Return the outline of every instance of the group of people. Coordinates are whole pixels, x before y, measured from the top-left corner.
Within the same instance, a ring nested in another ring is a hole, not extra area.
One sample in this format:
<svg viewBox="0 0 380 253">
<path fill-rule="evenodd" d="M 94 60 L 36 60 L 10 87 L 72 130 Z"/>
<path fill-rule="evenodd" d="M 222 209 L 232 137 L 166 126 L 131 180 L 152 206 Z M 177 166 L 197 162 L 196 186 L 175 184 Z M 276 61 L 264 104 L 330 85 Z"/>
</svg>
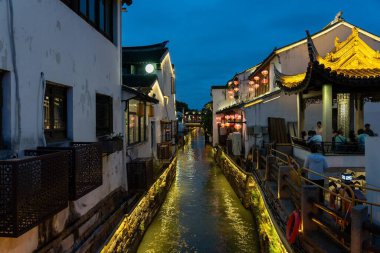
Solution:
<svg viewBox="0 0 380 253">
<path fill-rule="evenodd" d="M 364 151 L 365 143 L 365 139 L 369 136 L 375 136 L 375 134 L 371 128 L 370 124 L 366 123 L 364 129 L 359 129 L 356 136 L 355 131 L 351 130 L 347 139 L 341 130 L 334 130 L 332 139 L 333 147 L 334 151 L 343 151 L 345 144 L 356 144 L 360 151 Z M 323 142 L 322 135 L 322 124 L 319 120 L 314 130 L 309 130 L 306 134 L 306 131 L 302 131 L 301 138 L 310 146 L 315 145 L 313 144 L 319 145 Z M 353 146 L 355 145 L 350 145 Z"/>
<path fill-rule="evenodd" d="M 304 163 L 304 167 L 314 172 L 309 172 L 307 177 L 311 182 L 320 186 L 324 187 L 324 175 L 328 165 L 325 158 L 322 154 L 318 153 L 318 143 L 322 142 L 321 132 L 322 134 L 322 126 L 320 121 L 317 124 L 316 130 L 309 131 L 308 135 L 309 135 L 308 139 L 305 139 L 310 146 L 311 153 L 306 157 Z M 365 143 L 365 139 L 369 136 L 375 136 L 375 133 L 371 129 L 369 123 L 365 124 L 365 129 L 358 129 L 358 134 L 356 137 L 354 131 L 350 132 L 349 141 L 342 133 L 342 131 L 333 131 L 333 142 L 335 143 L 335 147 L 338 148 L 343 144 L 348 142 L 353 142 L 357 143 L 359 147 L 364 149 Z M 320 189 L 318 198 L 319 202 L 323 202 L 323 190 Z"/>
</svg>

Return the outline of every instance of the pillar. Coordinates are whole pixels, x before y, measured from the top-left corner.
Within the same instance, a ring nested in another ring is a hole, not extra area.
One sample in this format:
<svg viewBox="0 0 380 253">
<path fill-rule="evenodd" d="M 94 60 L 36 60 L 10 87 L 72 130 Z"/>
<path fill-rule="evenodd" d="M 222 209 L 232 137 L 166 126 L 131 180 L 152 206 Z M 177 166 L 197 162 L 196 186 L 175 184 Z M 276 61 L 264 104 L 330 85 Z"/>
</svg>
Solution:
<svg viewBox="0 0 380 253">
<path fill-rule="evenodd" d="M 324 84 L 322 88 L 322 115 L 323 135 L 323 141 L 330 142 L 332 138 L 332 85 L 330 84 Z"/>
<path fill-rule="evenodd" d="M 355 132 L 357 133 L 358 130 L 364 128 L 364 105 L 363 100 L 361 94 L 357 94 L 355 97 Z"/>
<path fill-rule="evenodd" d="M 344 136 L 348 136 L 349 135 L 350 127 L 350 94 L 348 93 L 341 93 L 337 94 L 337 107 L 338 105 L 337 118 L 338 116 L 337 123 L 338 129 L 336 130 L 342 130 Z"/>
<path fill-rule="evenodd" d="M 369 232 L 364 229 L 363 230 L 363 226 L 364 222 L 368 221 L 368 206 L 359 205 L 352 208 L 351 219 L 352 223 L 351 224 L 351 253 L 359 253 L 364 252 L 362 246 L 364 241 L 368 239 L 369 237 Z"/>
<path fill-rule="evenodd" d="M 297 94 L 297 135 L 300 139 L 301 137 L 301 133 L 304 129 L 304 123 L 305 113 L 302 96 L 302 92 L 301 92 Z"/>
</svg>

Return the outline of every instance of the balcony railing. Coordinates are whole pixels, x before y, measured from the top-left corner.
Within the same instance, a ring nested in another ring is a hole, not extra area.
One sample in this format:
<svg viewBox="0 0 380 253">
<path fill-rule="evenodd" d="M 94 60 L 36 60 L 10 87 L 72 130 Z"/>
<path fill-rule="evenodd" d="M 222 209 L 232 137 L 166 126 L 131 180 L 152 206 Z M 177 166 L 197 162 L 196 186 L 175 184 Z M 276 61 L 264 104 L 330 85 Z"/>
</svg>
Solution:
<svg viewBox="0 0 380 253">
<path fill-rule="evenodd" d="M 38 150 L 42 151 L 61 150 L 65 150 L 69 152 L 69 163 L 70 167 L 69 172 L 69 178 L 70 200 L 76 200 L 102 185 L 102 146 L 100 142 L 91 143 L 89 142 L 74 142 L 68 147 L 39 147 Z"/>
<path fill-rule="evenodd" d="M 356 143 L 346 143 L 342 144 L 330 142 L 321 142 L 321 143 L 317 145 L 318 149 L 318 153 L 322 153 L 324 155 L 362 155 L 364 154 L 364 150 Z M 293 145 L 309 151 L 310 149 L 310 145 L 300 138 L 292 137 L 292 143 Z"/>
<path fill-rule="evenodd" d="M 35 157 L 27 157 L 20 159 L 13 159 L 0 161 L 0 237 L 17 237 L 31 229 L 49 217 L 57 213 L 67 207 L 69 195 L 68 184 L 68 177 L 69 167 L 68 152 L 50 152 L 42 154 L 41 152 L 33 151 L 26 151 L 25 155 Z"/>
</svg>

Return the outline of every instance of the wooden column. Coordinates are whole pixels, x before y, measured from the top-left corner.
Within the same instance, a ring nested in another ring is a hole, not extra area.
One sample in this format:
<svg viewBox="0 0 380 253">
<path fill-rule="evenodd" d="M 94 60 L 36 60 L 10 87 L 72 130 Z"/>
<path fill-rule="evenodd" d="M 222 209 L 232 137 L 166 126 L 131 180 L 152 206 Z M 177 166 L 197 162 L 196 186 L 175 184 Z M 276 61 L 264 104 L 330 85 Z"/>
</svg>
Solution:
<svg viewBox="0 0 380 253">
<path fill-rule="evenodd" d="M 361 94 L 357 94 L 355 97 L 355 132 L 356 134 L 359 129 L 363 129 L 364 127 L 364 103 Z"/>
<path fill-rule="evenodd" d="M 323 141 L 328 142 L 330 142 L 332 138 L 332 85 L 330 84 L 324 84 L 322 88 L 322 116 L 323 136 Z"/>
<path fill-rule="evenodd" d="M 304 129 L 304 123 L 305 113 L 302 96 L 302 92 L 301 92 L 297 94 L 297 135 L 300 139 L 301 137 L 301 133 Z"/>
</svg>

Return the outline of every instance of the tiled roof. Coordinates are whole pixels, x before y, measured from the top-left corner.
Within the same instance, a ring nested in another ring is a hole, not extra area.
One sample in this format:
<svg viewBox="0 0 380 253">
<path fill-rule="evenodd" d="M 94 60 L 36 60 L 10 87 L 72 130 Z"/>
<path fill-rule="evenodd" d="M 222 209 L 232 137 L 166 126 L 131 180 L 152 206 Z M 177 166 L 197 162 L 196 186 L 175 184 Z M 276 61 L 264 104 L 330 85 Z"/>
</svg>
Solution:
<svg viewBox="0 0 380 253">
<path fill-rule="evenodd" d="M 161 43 L 147 46 L 127 47 L 123 47 L 122 52 L 123 59 L 123 63 L 130 63 L 134 64 L 141 63 L 160 63 L 164 57 L 168 52 L 168 48 L 166 46 L 168 42 L 169 41 L 166 41 Z"/>
<path fill-rule="evenodd" d="M 126 86 L 135 88 L 139 91 L 146 94 L 150 91 L 153 85 L 158 79 L 157 80 L 157 75 L 153 74 L 149 75 L 147 74 L 145 75 L 123 75 L 123 85 L 127 85 Z"/>
</svg>

